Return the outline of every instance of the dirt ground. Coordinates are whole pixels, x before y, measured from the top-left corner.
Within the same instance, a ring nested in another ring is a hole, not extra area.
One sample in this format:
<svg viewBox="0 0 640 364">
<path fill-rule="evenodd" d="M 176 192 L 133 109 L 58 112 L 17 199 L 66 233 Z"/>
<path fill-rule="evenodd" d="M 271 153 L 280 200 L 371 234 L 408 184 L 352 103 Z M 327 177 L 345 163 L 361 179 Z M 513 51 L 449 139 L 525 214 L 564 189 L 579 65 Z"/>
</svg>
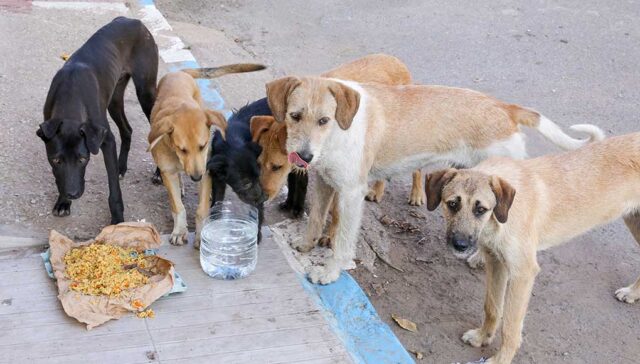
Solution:
<svg viewBox="0 0 640 364">
<path fill-rule="evenodd" d="M 636 131 L 640 113 L 637 60 L 640 56 L 640 4 L 632 2 L 573 1 L 561 4 L 552 1 L 512 2 L 478 5 L 473 0 L 442 4 L 434 1 L 325 1 L 321 2 L 228 0 L 213 2 L 198 0 L 159 0 L 157 5 L 203 66 L 240 61 L 259 61 L 269 64 L 270 71 L 252 77 L 230 76 L 215 83 L 231 109 L 263 96 L 265 80 L 289 73 L 315 73 L 370 52 L 388 52 L 406 61 L 417 82 L 469 87 L 536 108 L 562 125 L 595 122 L 611 135 Z M 379 314 L 393 329 L 407 349 L 423 352 L 427 363 L 464 362 L 494 353 L 500 340 L 483 350 L 467 347 L 459 340 L 463 332 L 481 323 L 484 273 L 467 267 L 447 250 L 443 240 L 443 222 L 439 212 L 427 213 L 426 208 L 407 205 L 411 173 L 393 179 L 381 204 L 366 203 L 359 252 L 362 262 L 352 273 L 370 297 Z M 114 13 L 91 14 L 88 22 L 57 11 L 7 11 L 0 8 L 0 33 L 13 35 L 0 38 L 0 120 L 4 129 L 0 136 L 0 235 L 42 237 L 53 227 L 75 238 L 89 238 L 109 221 L 105 173 L 101 155 L 92 157 L 88 170 L 85 196 L 73 203 L 71 218 L 55 218 L 49 213 L 57 195 L 42 143 L 35 135 L 50 78 L 61 65 L 60 54 L 73 52 L 95 29 L 95 24 L 110 21 Z M 613 298 L 614 289 L 628 285 L 640 272 L 640 250 L 620 221 L 600 228 L 565 245 L 539 254 L 541 268 L 525 325 L 523 344 L 515 363 L 637 363 L 640 359 L 640 305 L 624 305 Z M 166 234 L 172 229 L 165 188 L 149 184 L 153 166 L 150 155 L 145 152 L 148 125 L 130 89 L 124 106 L 134 129 L 128 174 L 122 182 L 126 219 L 152 221 Z M 557 151 L 535 134 L 529 133 L 530 155 Z M 390 318 L 392 313 L 416 322 L 419 333 L 401 330 Z M 186 180 L 190 230 L 197 200 L 194 184 Z M 384 216 L 418 227 L 405 232 L 378 221 Z M 269 224 L 286 218 L 273 204 L 266 210 Z M 374 257 L 369 245 L 375 247 L 396 269 Z"/>
</svg>

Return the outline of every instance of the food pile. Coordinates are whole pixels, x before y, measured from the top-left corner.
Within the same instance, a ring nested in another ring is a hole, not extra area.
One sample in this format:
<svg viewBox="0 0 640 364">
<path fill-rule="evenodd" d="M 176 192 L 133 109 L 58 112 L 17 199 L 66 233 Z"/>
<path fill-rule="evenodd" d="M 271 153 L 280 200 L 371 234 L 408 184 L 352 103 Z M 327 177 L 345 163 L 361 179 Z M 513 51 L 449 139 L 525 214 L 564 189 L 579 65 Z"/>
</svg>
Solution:
<svg viewBox="0 0 640 364">
<path fill-rule="evenodd" d="M 94 243 L 89 245 L 69 250 L 64 257 L 64 262 L 66 266 L 66 276 L 71 280 L 70 289 L 85 294 L 97 296 L 104 295 L 111 297 L 118 297 L 122 291 L 141 286 L 148 283 L 149 278 L 152 274 L 147 270 L 145 255 L 135 249 L 106 244 Z"/>
</svg>

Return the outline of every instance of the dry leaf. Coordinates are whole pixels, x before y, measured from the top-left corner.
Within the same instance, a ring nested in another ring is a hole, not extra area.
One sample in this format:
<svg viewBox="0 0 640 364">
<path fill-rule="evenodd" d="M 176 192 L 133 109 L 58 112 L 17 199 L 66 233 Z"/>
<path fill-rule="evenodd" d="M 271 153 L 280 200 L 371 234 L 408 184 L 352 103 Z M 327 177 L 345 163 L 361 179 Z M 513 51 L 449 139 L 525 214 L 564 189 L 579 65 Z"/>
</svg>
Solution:
<svg viewBox="0 0 640 364">
<path fill-rule="evenodd" d="M 71 56 L 67 53 L 63 52 L 60 57 L 61 57 L 62 60 L 66 62 L 69 58 Z"/>
<path fill-rule="evenodd" d="M 394 321 L 402 328 L 409 331 L 416 333 L 418 332 L 417 325 L 413 322 L 409 320 L 402 318 L 399 317 L 393 314 L 391 315 Z"/>
</svg>

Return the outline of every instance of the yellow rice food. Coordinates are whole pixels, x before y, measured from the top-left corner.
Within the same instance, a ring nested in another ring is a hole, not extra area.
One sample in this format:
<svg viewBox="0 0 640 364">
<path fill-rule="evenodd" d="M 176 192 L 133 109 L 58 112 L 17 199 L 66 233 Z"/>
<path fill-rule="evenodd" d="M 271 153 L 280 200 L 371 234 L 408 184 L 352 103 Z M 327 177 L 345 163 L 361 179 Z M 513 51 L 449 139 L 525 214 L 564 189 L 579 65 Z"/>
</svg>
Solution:
<svg viewBox="0 0 640 364">
<path fill-rule="evenodd" d="M 112 245 L 94 243 L 83 247 L 71 249 L 65 256 L 64 260 L 66 267 L 66 275 L 72 282 L 70 286 L 71 290 L 91 295 L 106 295 L 112 297 L 119 296 L 122 291 L 143 285 L 148 282 L 148 277 L 144 274 L 146 267 L 144 254 L 138 252 L 134 249 L 127 249 Z"/>
</svg>

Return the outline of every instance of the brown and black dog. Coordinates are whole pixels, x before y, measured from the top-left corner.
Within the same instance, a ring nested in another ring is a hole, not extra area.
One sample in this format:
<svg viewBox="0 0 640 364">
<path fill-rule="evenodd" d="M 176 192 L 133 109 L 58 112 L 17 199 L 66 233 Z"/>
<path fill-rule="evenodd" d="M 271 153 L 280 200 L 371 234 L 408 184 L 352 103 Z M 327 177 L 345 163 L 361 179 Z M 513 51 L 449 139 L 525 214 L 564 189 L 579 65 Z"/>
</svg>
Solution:
<svg viewBox="0 0 640 364">
<path fill-rule="evenodd" d="M 205 107 L 194 78 L 213 78 L 228 74 L 257 71 L 266 68 L 262 65 L 250 64 L 233 64 L 214 68 L 189 69 L 167 74 L 160 80 L 156 102 L 151 114 L 151 128 L 148 138 L 150 144 L 148 148 L 160 170 L 163 182 L 168 192 L 174 224 L 170 240 L 171 244 L 180 245 L 185 244 L 188 231 L 185 209 L 181 199 L 181 186 L 180 173 L 184 171 L 193 181 L 200 182 L 199 195 L 199 202 L 196 219 L 196 246 L 199 241 L 199 234 L 202 223 L 209 209 L 211 190 L 211 178 L 206 169 L 207 158 L 209 151 L 212 127 L 224 134 L 227 124 L 223 115 L 217 111 L 209 110 Z"/>
<path fill-rule="evenodd" d="M 635 240 L 640 245 L 640 133 L 614 137 L 588 145 L 573 151 L 526 160 L 514 160 L 506 158 L 491 158 L 468 170 L 447 169 L 431 173 L 426 179 L 427 208 L 432 211 L 442 202 L 448 243 L 456 253 L 465 256 L 479 249 L 485 258 L 487 276 L 483 323 L 480 327 L 467 331 L 462 337 L 463 341 L 475 347 L 488 345 L 495 339 L 497 330 L 502 320 L 502 342 L 499 350 L 487 363 L 506 364 L 512 361 L 521 343 L 523 324 L 535 279 L 540 270 L 537 260 L 537 252 L 563 243 L 598 226 L 622 217 Z M 615 291 L 615 296 L 620 302 L 632 303 L 640 299 L 640 278 L 633 283 Z"/>
</svg>

